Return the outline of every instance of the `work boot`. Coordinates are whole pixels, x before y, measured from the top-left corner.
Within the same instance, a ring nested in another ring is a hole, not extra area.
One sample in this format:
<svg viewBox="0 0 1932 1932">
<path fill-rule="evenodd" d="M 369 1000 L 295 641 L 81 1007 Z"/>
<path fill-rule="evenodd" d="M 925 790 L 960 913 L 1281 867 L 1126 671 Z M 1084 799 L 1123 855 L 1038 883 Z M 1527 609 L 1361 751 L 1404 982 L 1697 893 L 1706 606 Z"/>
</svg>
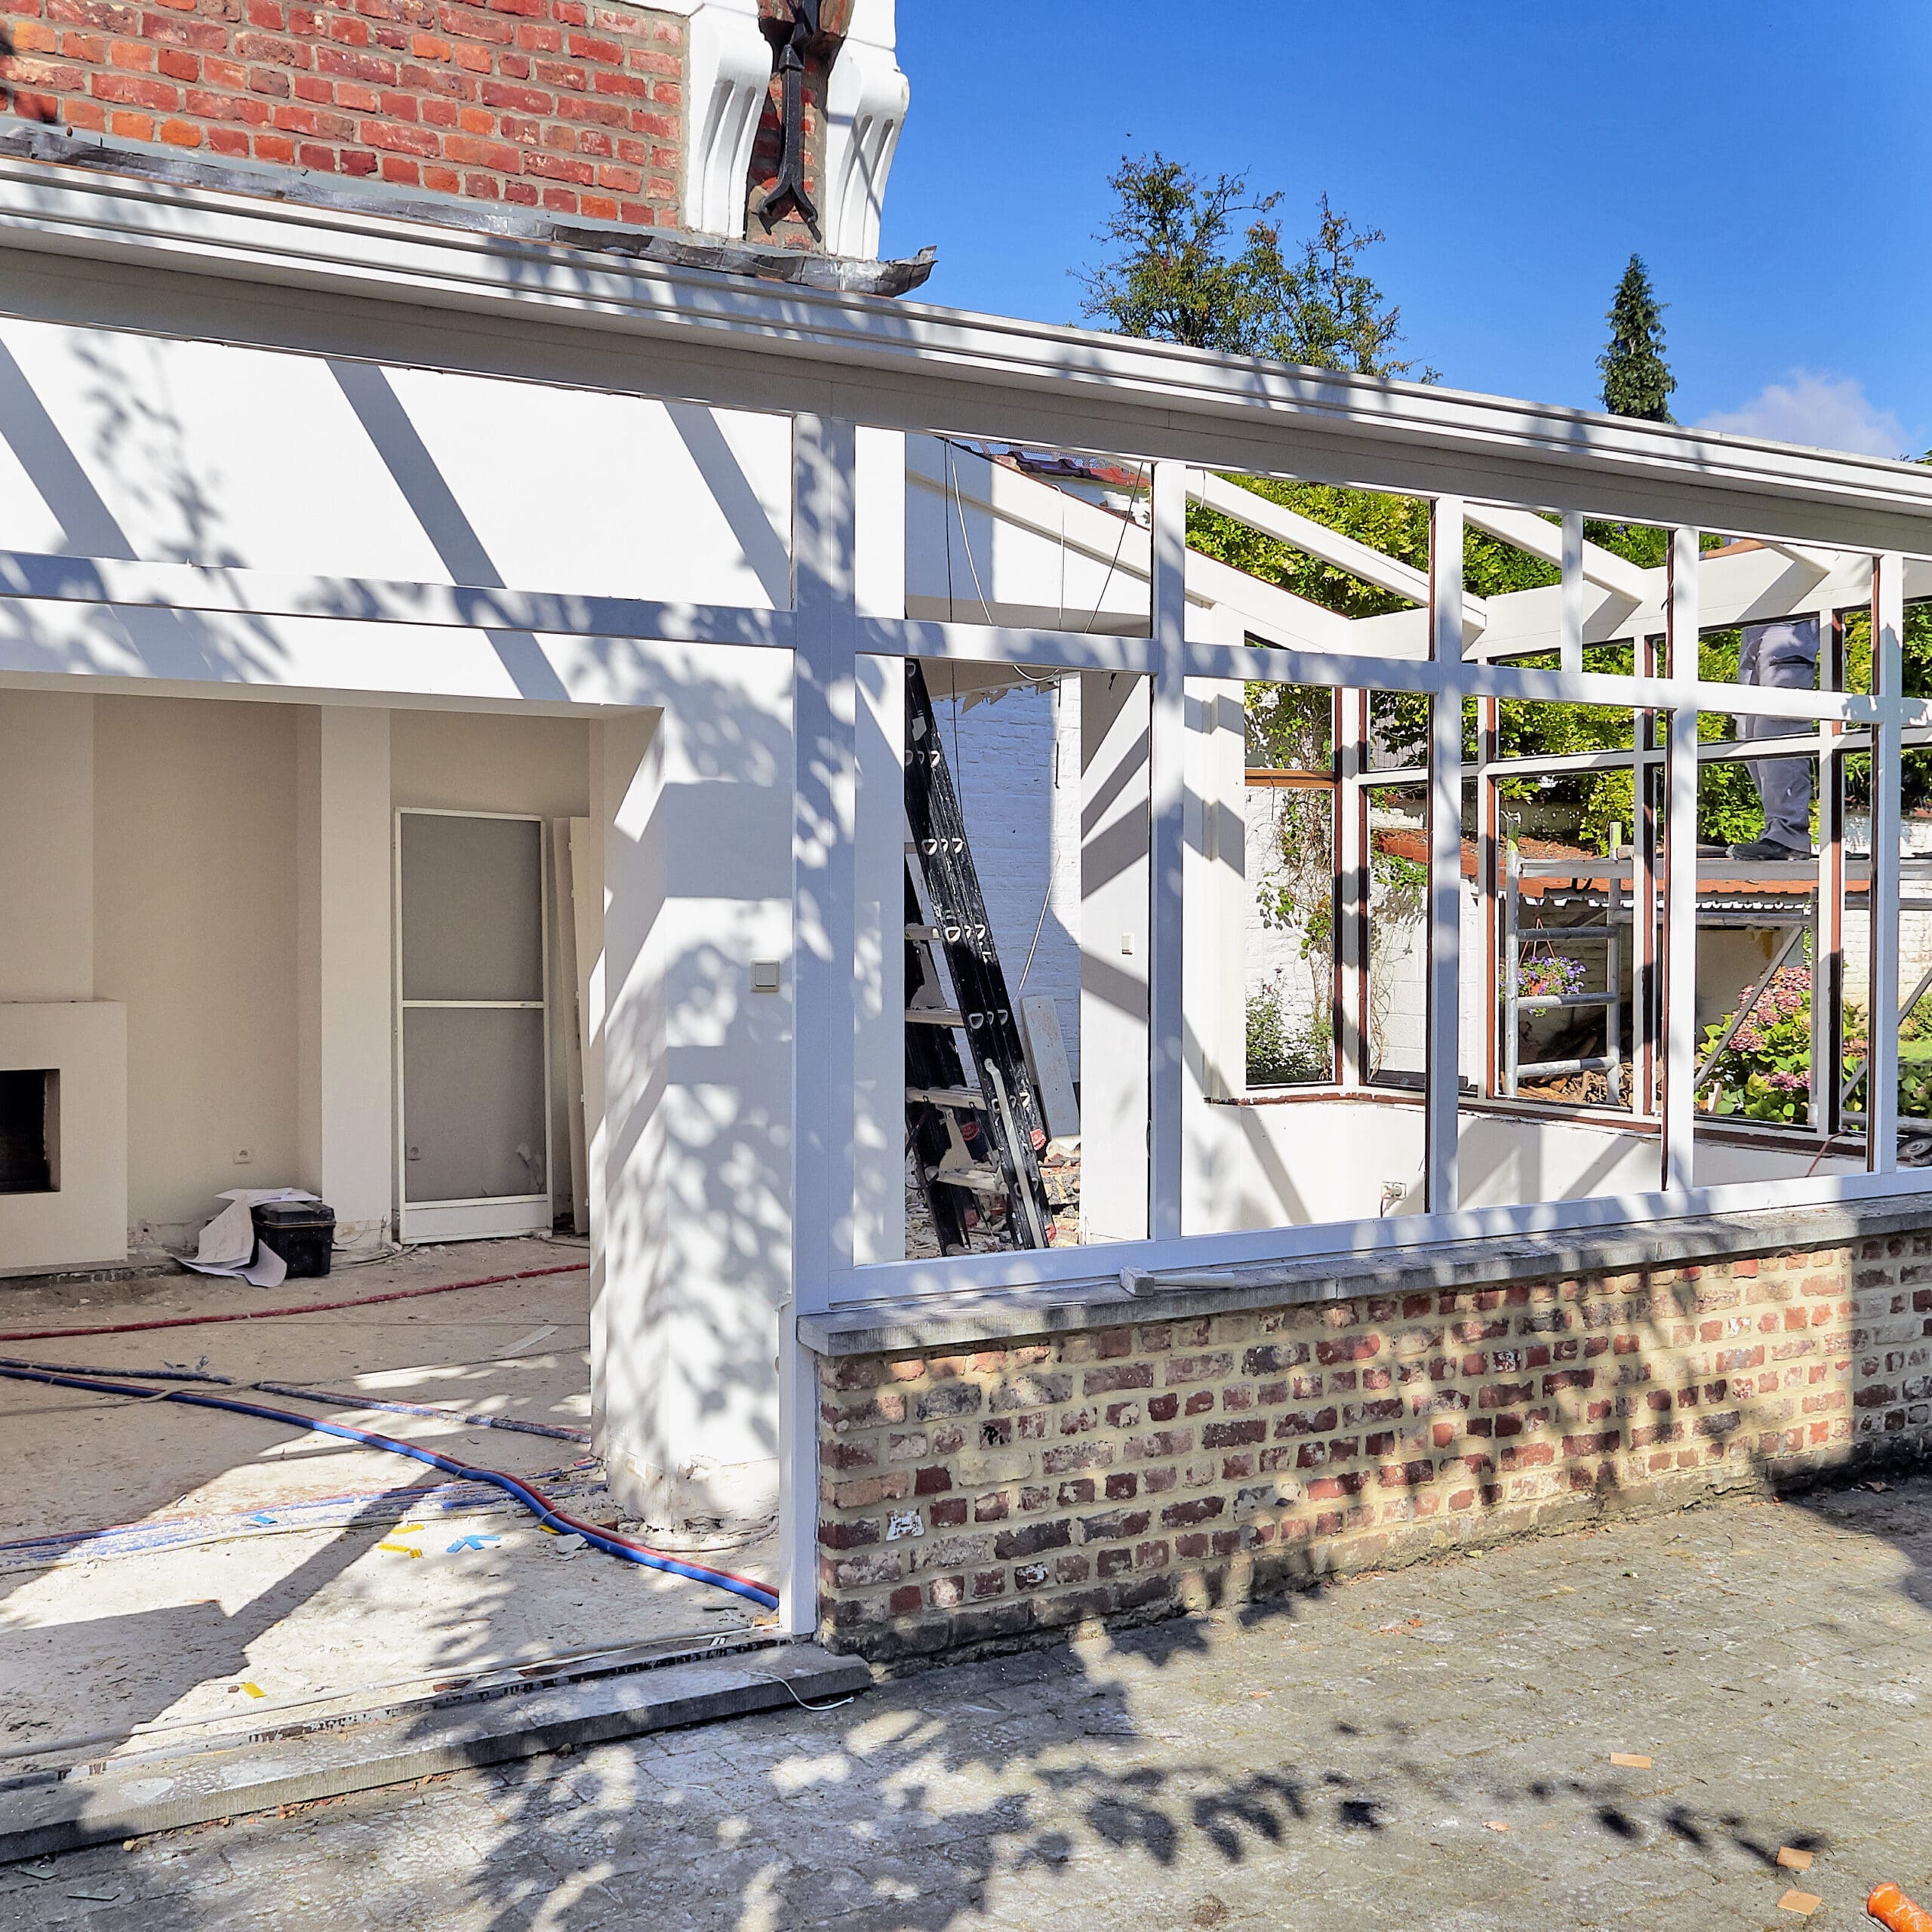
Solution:
<svg viewBox="0 0 1932 1932">
<path fill-rule="evenodd" d="M 1728 856 L 1734 859 L 1750 862 L 1790 863 L 1810 860 L 1815 855 L 1807 848 L 1795 848 L 1771 840 L 1761 838 L 1746 843 L 1734 844 L 1729 848 Z"/>
</svg>

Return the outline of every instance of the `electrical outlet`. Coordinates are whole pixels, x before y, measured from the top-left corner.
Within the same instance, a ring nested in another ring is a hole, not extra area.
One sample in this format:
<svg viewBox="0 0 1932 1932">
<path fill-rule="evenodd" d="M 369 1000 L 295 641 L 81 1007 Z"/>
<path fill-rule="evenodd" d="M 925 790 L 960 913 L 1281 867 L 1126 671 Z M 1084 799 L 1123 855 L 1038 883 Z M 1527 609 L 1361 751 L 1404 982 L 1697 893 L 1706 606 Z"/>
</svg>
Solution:
<svg viewBox="0 0 1932 1932">
<path fill-rule="evenodd" d="M 245 1166 L 252 1164 L 254 1158 L 252 1149 L 246 1146 L 241 1146 L 235 1149 L 232 1157 L 233 1165 Z"/>
</svg>

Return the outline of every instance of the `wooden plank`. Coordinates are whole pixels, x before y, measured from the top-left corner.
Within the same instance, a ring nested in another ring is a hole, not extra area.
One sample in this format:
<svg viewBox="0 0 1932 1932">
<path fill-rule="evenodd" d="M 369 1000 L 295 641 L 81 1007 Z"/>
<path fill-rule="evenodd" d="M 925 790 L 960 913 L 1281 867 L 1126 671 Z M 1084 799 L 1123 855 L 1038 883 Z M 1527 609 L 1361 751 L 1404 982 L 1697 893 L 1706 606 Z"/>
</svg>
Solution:
<svg viewBox="0 0 1932 1932">
<path fill-rule="evenodd" d="M 1049 995 L 1024 997 L 1020 1002 L 1024 1032 L 1037 1094 L 1044 1109 L 1048 1134 L 1054 1139 L 1077 1137 L 1081 1131 L 1079 1112 L 1055 1000 Z"/>
</svg>

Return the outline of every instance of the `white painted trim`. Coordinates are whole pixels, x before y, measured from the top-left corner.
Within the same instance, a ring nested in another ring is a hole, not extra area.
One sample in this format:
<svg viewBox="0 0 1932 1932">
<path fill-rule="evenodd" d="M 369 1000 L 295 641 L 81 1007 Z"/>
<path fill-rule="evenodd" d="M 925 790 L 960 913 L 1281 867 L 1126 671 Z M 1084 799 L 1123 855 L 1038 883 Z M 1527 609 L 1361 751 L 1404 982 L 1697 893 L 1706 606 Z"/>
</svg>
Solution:
<svg viewBox="0 0 1932 1932">
<path fill-rule="evenodd" d="M 894 55 L 895 25 L 891 0 L 855 0 L 851 25 L 828 76 L 826 100 L 822 208 L 824 246 L 832 254 L 871 260 L 878 257 L 884 196 L 910 99 L 909 85 Z"/>
<path fill-rule="evenodd" d="M 1694 1146 L 1698 867 L 1695 858 L 1700 772 L 1698 710 L 1681 704 L 1666 716 L 1663 1038 L 1662 1182 L 1669 1192 L 1691 1188 Z M 1699 657 L 1699 532 L 1679 527 L 1671 531 L 1666 663 L 1674 681 L 1687 670 L 1695 677 Z"/>
<path fill-rule="evenodd" d="M 683 225 L 694 231 L 739 241 L 746 234 L 749 162 L 773 70 L 772 49 L 760 29 L 757 0 L 687 0 L 676 10 L 689 15 L 685 103 L 688 142 L 684 188 Z"/>
<path fill-rule="evenodd" d="M 1496 1241 L 1593 1228 L 1610 1228 L 1773 1208 L 1827 1204 L 1909 1194 L 1932 1195 L 1932 1170 L 1901 1170 L 1894 1174 L 1822 1176 L 1805 1180 L 1734 1184 L 1676 1193 L 1601 1196 L 1525 1205 L 1261 1229 L 1166 1241 L 1128 1241 L 1041 1253 L 992 1253 L 889 1264 L 858 1271 L 836 1284 L 835 1306 L 841 1307 L 924 1296 L 950 1299 L 986 1291 L 1036 1288 L 1047 1292 L 1074 1283 L 1107 1280 L 1126 1270 L 1145 1272 L 1266 1263 L 1275 1260 L 1381 1254 L 1449 1241 Z"/>
<path fill-rule="evenodd" d="M 1872 798 L 1870 930 L 1868 974 L 1867 1165 L 1872 1173 L 1890 1177 L 1897 1167 L 1897 1091 L 1902 749 L 1897 712 L 1887 705 L 1875 728 Z M 1873 684 L 1882 698 L 1897 699 L 1903 690 L 1903 574 L 1900 558 L 1883 554 L 1874 560 L 1872 583 Z"/>
<path fill-rule="evenodd" d="M 1183 890 L 1186 805 L 1186 634 L 1187 620 L 1186 470 L 1181 464 L 1155 463 L 1151 484 L 1152 676 L 1149 750 L 1150 898 L 1149 912 L 1149 1228 L 1156 1239 L 1179 1237 L 1183 1224 L 1186 1011 Z"/>
<path fill-rule="evenodd" d="M 1460 684 L 1465 638 L 1463 503 L 1459 498 L 1444 497 L 1431 505 L 1428 594 L 1432 660 L 1451 675 L 1431 699 L 1428 823 L 1429 833 L 1423 1183 L 1426 1209 L 1431 1214 L 1452 1213 L 1459 1204 L 1463 693 Z"/>
</svg>

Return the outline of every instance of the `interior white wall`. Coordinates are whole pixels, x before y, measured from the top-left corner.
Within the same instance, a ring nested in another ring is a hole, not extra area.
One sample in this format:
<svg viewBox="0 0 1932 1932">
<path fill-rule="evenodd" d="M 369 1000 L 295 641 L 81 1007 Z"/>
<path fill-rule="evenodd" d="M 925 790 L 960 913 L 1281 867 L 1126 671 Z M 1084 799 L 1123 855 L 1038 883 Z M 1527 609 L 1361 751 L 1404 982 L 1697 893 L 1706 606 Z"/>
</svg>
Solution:
<svg viewBox="0 0 1932 1932">
<path fill-rule="evenodd" d="M 394 1194 L 391 713 L 380 708 L 301 706 L 296 719 L 299 1182 L 333 1208 L 337 1246 L 379 1248 L 389 1237 Z"/>
<path fill-rule="evenodd" d="M 1150 806 L 1149 777 L 1150 685 L 1143 678 L 1083 672 L 1081 680 L 1082 841 L 1080 936 L 1081 951 L 1081 1238 L 1091 1241 L 1146 1238 L 1149 1228 Z"/>
<path fill-rule="evenodd" d="M 94 699 L 86 692 L 0 691 L 0 1001 L 88 1000 L 94 994 Z"/>
<path fill-rule="evenodd" d="M 297 709 L 291 706 L 105 695 L 95 700 L 95 989 L 128 1009 L 128 1212 L 140 1244 L 185 1244 L 214 1211 L 220 1189 L 296 1185 L 300 1170 L 297 1008 Z"/>
<path fill-rule="evenodd" d="M 682 703 L 601 724 L 597 743 L 605 911 L 603 952 L 592 977 L 592 1048 L 601 1103 L 593 1135 L 593 1246 L 599 1281 L 592 1357 L 596 1441 L 620 1506 L 656 1522 L 703 1515 L 758 1518 L 776 1508 L 777 1481 L 777 1310 L 790 1287 L 790 980 L 776 994 L 752 989 L 753 962 L 787 960 L 791 952 L 791 666 L 779 654 L 717 649 L 683 653 Z"/>
<path fill-rule="evenodd" d="M 1251 894 L 1246 875 L 1244 693 L 1240 681 L 1189 679 L 1186 685 L 1186 765 L 1183 863 L 1183 1094 L 1192 1131 L 1183 1137 L 1183 1226 L 1218 1226 L 1229 1211 L 1241 1172 L 1238 1124 L 1232 1109 L 1201 1103 L 1239 1096 L 1245 1091 L 1245 927 Z"/>
</svg>

